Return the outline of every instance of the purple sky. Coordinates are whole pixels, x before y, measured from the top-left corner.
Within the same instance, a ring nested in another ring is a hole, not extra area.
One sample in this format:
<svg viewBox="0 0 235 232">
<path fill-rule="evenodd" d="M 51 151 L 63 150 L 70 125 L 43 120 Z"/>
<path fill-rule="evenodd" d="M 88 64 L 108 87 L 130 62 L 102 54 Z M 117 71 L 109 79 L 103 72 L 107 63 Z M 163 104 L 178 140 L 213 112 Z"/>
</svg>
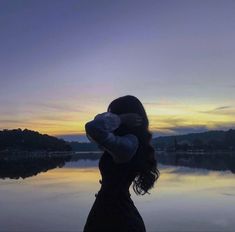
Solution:
<svg viewBox="0 0 235 232">
<path fill-rule="evenodd" d="M 120 96 L 128 94 L 137 96 L 143 103 L 149 116 L 151 130 L 156 134 L 172 134 L 202 131 L 209 129 L 226 129 L 235 126 L 235 64 L 235 0 L 229 0 L 131 0 L 116 0 L 51 1 L 6 1 L 0 0 L 0 58 L 1 62 L 0 73 L 0 129 L 7 128 L 27 128 L 54 135 L 83 135 L 85 122 L 93 118 L 97 113 L 105 111 L 110 101 Z"/>
</svg>

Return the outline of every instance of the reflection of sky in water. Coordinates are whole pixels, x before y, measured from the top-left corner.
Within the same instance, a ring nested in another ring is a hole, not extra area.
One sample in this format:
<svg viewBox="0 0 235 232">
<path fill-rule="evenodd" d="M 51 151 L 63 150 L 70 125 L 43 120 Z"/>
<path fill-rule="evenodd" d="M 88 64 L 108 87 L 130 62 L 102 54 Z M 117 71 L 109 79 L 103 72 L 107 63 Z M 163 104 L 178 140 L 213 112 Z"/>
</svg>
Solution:
<svg viewBox="0 0 235 232">
<path fill-rule="evenodd" d="M 97 161 L 84 161 L 67 163 L 64 168 L 52 170 L 24 180 L 1 180 L 0 199 L 1 211 L 0 218 L 1 230 L 8 231 L 81 231 L 85 222 L 86 217 L 95 198 L 94 194 L 98 191 L 100 175 L 97 168 Z M 234 217 L 235 210 L 234 206 L 235 202 L 235 176 L 229 172 L 218 172 L 180 167 L 164 166 L 160 166 L 161 176 L 155 188 L 152 190 L 152 194 L 141 197 L 136 196 L 131 191 L 132 197 L 144 220 L 148 231 L 232 231 L 235 226 Z"/>
</svg>

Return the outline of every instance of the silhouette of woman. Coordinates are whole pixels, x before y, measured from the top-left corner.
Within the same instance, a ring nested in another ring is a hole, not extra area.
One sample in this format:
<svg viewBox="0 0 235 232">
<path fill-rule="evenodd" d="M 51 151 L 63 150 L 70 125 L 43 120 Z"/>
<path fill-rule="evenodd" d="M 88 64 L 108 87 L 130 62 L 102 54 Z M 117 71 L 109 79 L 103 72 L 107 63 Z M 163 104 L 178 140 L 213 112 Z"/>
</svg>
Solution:
<svg viewBox="0 0 235 232">
<path fill-rule="evenodd" d="M 149 191 L 154 185 L 159 176 L 159 172 L 157 168 L 157 162 L 155 158 L 153 146 L 151 144 L 152 134 L 148 131 L 149 122 L 144 107 L 137 97 L 126 95 L 112 101 L 108 107 L 108 111 L 97 115 L 92 121 L 87 122 L 85 126 L 87 137 L 92 141 L 96 142 L 104 152 L 99 161 L 99 167 L 102 178 L 100 181 L 101 187 L 96 196 L 95 201 L 90 211 L 84 228 L 84 232 L 145 232 L 146 230 L 144 222 L 133 202 L 130 196 L 129 188 L 132 183 L 134 192 L 138 195 L 143 195 Z"/>
</svg>

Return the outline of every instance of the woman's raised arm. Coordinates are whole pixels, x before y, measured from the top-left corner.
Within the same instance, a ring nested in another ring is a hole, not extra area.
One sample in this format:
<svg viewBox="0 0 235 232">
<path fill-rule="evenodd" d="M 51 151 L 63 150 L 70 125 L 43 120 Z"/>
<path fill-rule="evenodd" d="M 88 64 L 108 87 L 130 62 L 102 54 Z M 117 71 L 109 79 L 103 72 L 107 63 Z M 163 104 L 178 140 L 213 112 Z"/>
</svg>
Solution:
<svg viewBox="0 0 235 232">
<path fill-rule="evenodd" d="M 122 136 L 114 135 L 113 131 L 117 129 L 122 123 L 121 118 L 119 115 L 109 112 L 105 112 L 95 116 L 93 120 L 86 123 L 85 128 L 87 136 L 90 141 L 94 141 L 111 154 L 115 162 L 120 163 L 128 162 L 132 158 L 136 152 L 139 144 L 138 139 L 134 134 L 129 134 Z"/>
</svg>

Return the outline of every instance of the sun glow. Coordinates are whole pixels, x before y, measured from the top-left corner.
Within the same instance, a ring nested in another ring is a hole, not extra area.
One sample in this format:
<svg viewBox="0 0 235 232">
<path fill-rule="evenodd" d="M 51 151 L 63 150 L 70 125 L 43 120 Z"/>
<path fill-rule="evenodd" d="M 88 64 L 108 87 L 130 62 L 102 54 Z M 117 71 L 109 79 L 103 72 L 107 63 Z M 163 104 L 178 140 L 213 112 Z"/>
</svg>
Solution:
<svg viewBox="0 0 235 232">
<path fill-rule="evenodd" d="M 173 133 L 175 128 L 201 127 L 207 129 L 213 129 L 235 125 L 234 114 L 235 116 L 235 108 L 231 107 L 219 107 L 215 104 L 202 104 L 194 105 L 180 104 L 172 102 L 171 104 L 149 103 L 143 103 L 149 118 L 150 130 L 154 132 Z M 31 114 L 21 114 L 18 118 L 18 120 L 14 120 L 15 115 L 8 117 L 4 124 L 4 128 L 25 128 L 38 131 L 41 133 L 46 133 L 52 135 L 71 134 L 69 135 L 81 134 L 81 135 L 85 133 L 84 127 L 86 122 L 93 119 L 96 114 L 106 111 L 106 107 L 100 104 L 96 104 L 94 107 L 90 105 L 87 111 L 76 112 L 71 105 L 69 109 L 63 109 L 63 107 L 59 107 L 55 110 L 47 111 L 48 112 L 42 110 L 41 112 L 31 110 Z M 75 104 L 74 109 L 78 108 Z M 1 119 L 4 120 L 4 114 Z"/>
</svg>

